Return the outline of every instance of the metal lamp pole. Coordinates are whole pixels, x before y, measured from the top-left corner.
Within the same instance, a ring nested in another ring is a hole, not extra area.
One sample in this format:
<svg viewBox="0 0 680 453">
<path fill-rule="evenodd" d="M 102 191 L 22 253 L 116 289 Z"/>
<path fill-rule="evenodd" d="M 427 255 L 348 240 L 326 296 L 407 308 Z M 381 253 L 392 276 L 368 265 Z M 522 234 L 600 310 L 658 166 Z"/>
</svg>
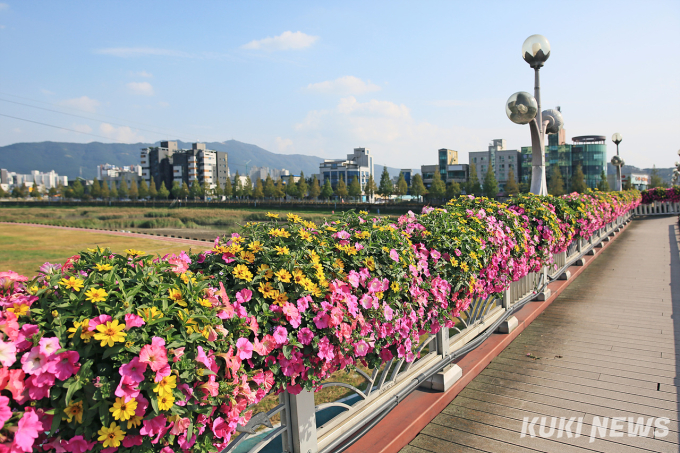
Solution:
<svg viewBox="0 0 680 453">
<path fill-rule="evenodd" d="M 612 158 L 611 163 L 615 166 L 617 170 L 616 189 L 618 191 L 623 191 L 622 184 L 622 166 L 624 165 L 624 161 L 620 158 L 619 151 L 619 145 L 622 141 L 622 137 L 620 133 L 613 133 L 612 140 L 616 145 L 617 152 L 616 156 Z"/>
<path fill-rule="evenodd" d="M 675 185 L 679 182 L 680 178 L 680 162 L 675 162 L 676 167 L 673 171 L 672 182 L 673 185 Z M 677 153 L 679 157 L 680 155 L 680 151 L 679 149 Z"/>
<path fill-rule="evenodd" d="M 529 124 L 532 138 L 532 175 L 530 192 L 539 195 L 547 195 L 547 189 L 544 148 L 544 140 L 546 132 L 551 133 L 559 131 L 563 124 L 563 120 L 559 111 L 555 110 L 541 111 L 540 96 L 540 80 L 539 71 L 550 55 L 550 44 L 544 36 L 536 34 L 526 39 L 522 46 L 522 57 L 535 71 L 534 97 L 525 92 L 517 92 L 510 97 L 506 104 L 506 113 L 510 120 L 518 124 Z"/>
</svg>

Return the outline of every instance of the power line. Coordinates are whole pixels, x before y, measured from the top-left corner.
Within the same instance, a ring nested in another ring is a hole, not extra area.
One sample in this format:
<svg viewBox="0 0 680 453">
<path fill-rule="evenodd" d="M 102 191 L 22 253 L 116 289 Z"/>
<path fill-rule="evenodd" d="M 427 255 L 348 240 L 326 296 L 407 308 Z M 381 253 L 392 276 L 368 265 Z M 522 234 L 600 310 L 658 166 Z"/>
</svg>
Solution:
<svg viewBox="0 0 680 453">
<path fill-rule="evenodd" d="M 107 137 L 76 130 L 62 127 L 49 124 L 12 116 L 0 113 L 0 116 L 37 124 L 54 128 L 78 133 L 95 137 L 102 138 L 108 140 L 113 140 L 117 142 L 125 144 L 125 142 Z"/>
<path fill-rule="evenodd" d="M 19 105 L 26 106 L 33 108 L 56 113 L 89 120 L 94 121 L 102 121 L 98 119 L 80 115 L 64 112 L 59 111 L 36 106 L 0 98 L 0 101 L 7 102 Z M 155 131 L 136 127 L 118 123 L 110 122 L 112 124 L 117 126 L 128 127 L 140 131 L 150 132 L 156 134 L 165 134 L 165 132 L 159 131 Z M 176 137 L 186 139 L 188 138 L 180 136 Z M 188 139 L 190 141 L 192 139 Z"/>
</svg>

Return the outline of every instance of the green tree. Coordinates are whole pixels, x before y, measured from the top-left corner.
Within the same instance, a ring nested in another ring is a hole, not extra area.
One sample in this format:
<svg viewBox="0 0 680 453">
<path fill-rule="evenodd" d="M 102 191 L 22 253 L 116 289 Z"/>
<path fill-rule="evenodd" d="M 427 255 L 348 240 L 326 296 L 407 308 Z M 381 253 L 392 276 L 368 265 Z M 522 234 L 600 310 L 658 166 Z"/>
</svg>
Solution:
<svg viewBox="0 0 680 453">
<path fill-rule="evenodd" d="M 286 185 L 286 194 L 289 196 L 294 198 L 298 196 L 298 189 L 296 184 L 295 183 L 293 174 L 288 177 L 288 181 Z"/>
<path fill-rule="evenodd" d="M 237 171 L 234 177 L 233 190 L 233 195 L 236 197 L 242 197 L 243 195 L 243 185 L 240 176 L 239 172 Z"/>
<path fill-rule="evenodd" d="M 398 196 L 400 198 L 407 194 L 408 190 L 408 185 L 403 174 L 404 173 L 400 171 L 398 179 L 394 189 L 394 194 Z"/>
<path fill-rule="evenodd" d="M 655 165 L 654 164 L 650 175 L 650 182 L 649 186 L 650 190 L 652 188 L 663 187 L 664 183 L 662 178 L 659 174 L 658 170 L 657 170 Z"/>
<path fill-rule="evenodd" d="M 510 169 L 508 173 L 508 179 L 505 186 L 505 191 L 506 195 L 510 195 L 510 196 L 518 194 L 520 190 L 519 186 L 516 180 L 516 176 L 515 175 L 514 170 Z"/>
<path fill-rule="evenodd" d="M 372 175 L 369 175 L 369 176 L 366 183 L 364 187 L 364 192 L 367 197 L 371 200 L 373 196 L 374 196 L 378 189 L 376 185 Z"/>
<path fill-rule="evenodd" d="M 40 198 L 41 196 L 40 188 L 39 187 L 35 181 L 31 189 L 30 196 L 33 198 Z"/>
<path fill-rule="evenodd" d="M 119 197 L 119 195 L 118 190 L 116 186 L 116 182 L 112 180 L 111 183 L 111 188 L 110 186 L 109 194 L 110 198 L 114 199 L 118 199 Z"/>
<path fill-rule="evenodd" d="M 244 184 L 243 185 L 243 196 L 246 197 L 251 197 L 253 192 L 253 185 L 250 176 L 247 176 Z"/>
<path fill-rule="evenodd" d="M 281 177 L 277 182 L 275 188 L 274 196 L 279 199 L 284 197 L 286 192 L 285 191 L 285 187 L 283 183 L 283 179 Z"/>
<path fill-rule="evenodd" d="M 48 192 L 48 196 L 52 198 L 56 196 L 58 193 L 57 189 L 55 187 L 51 187 Z M 3 191 L 4 195 L 1 196 L 3 197 L 7 197 L 8 195 L 7 193 Z"/>
<path fill-rule="evenodd" d="M 423 182 L 422 176 L 420 174 L 416 174 L 412 176 L 411 191 L 411 195 L 417 197 L 419 200 L 421 196 L 425 196 L 428 192 Z"/>
<path fill-rule="evenodd" d="M 389 174 L 386 167 L 383 167 L 383 170 L 381 174 L 380 183 L 378 188 L 377 193 L 382 196 L 388 198 L 392 195 L 394 187 Z"/>
<path fill-rule="evenodd" d="M 201 190 L 199 182 L 197 179 L 194 179 L 189 189 L 189 196 L 195 200 L 200 197 L 201 193 Z"/>
<path fill-rule="evenodd" d="M 333 196 L 334 192 L 331 185 L 330 180 L 331 179 L 325 179 L 324 185 L 323 186 L 321 190 L 321 194 L 324 198 L 328 200 L 329 199 Z"/>
<path fill-rule="evenodd" d="M 560 196 L 565 193 L 564 186 L 564 182 L 558 165 L 553 165 L 551 169 L 549 182 L 548 187 L 548 191 L 550 195 L 556 196 Z"/>
<path fill-rule="evenodd" d="M 82 198 L 84 194 L 85 191 L 83 186 L 79 179 L 76 179 L 76 180 L 71 188 L 72 188 L 73 193 L 73 197 L 78 198 Z"/>
<path fill-rule="evenodd" d="M 170 190 L 170 194 L 171 193 L 173 198 L 176 199 L 180 198 L 181 188 L 181 186 L 178 180 L 173 180 L 172 186 Z"/>
<path fill-rule="evenodd" d="M 521 182 L 519 185 L 519 189 L 520 193 L 528 193 L 530 190 L 530 184 L 527 182 Z"/>
<path fill-rule="evenodd" d="M 161 185 L 157 195 L 159 199 L 166 200 L 169 198 L 170 194 L 168 190 L 165 185 L 165 182 L 161 182 Z"/>
<path fill-rule="evenodd" d="M 90 189 L 90 194 L 91 194 L 93 198 L 101 198 L 101 186 L 97 178 L 94 178 L 93 182 Z"/>
<path fill-rule="evenodd" d="M 471 194 L 475 196 L 480 196 L 482 192 L 482 188 L 480 183 L 476 169 L 476 165 L 472 162 L 469 166 L 469 172 L 468 181 L 466 185 L 466 193 Z"/>
<path fill-rule="evenodd" d="M 498 185 L 492 166 L 490 165 L 485 176 L 484 181 L 483 187 L 485 195 L 489 198 L 493 199 L 497 196 L 498 192 Z"/>
<path fill-rule="evenodd" d="M 101 194 L 101 198 L 106 199 L 110 198 L 110 192 L 109 185 L 107 181 L 102 181 L 100 192 Z"/>
<path fill-rule="evenodd" d="M 129 189 L 126 180 L 123 178 L 120 183 L 118 190 L 119 197 L 124 199 L 129 197 Z"/>
<path fill-rule="evenodd" d="M 209 186 L 207 182 L 203 181 L 205 182 L 200 186 L 201 192 L 201 196 L 205 199 L 212 194 L 212 191 Z"/>
<path fill-rule="evenodd" d="M 260 199 L 264 198 L 264 186 L 261 179 L 257 178 L 253 195 L 255 199 Z"/>
<path fill-rule="evenodd" d="M 231 180 L 228 176 L 225 182 L 225 186 L 223 190 L 223 195 L 229 199 L 233 194 L 233 189 L 232 185 Z"/>
<path fill-rule="evenodd" d="M 312 182 L 309 189 L 309 196 L 314 199 L 317 199 L 321 193 L 321 188 L 319 184 L 319 182 L 315 174 L 312 179 Z"/>
<path fill-rule="evenodd" d="M 181 199 L 185 199 L 189 196 L 190 192 L 190 190 L 188 184 L 185 182 L 183 182 L 180 189 L 179 194 L 179 198 Z"/>
<path fill-rule="evenodd" d="M 587 190 L 587 186 L 585 180 L 585 176 L 582 169 L 582 166 L 579 164 L 571 179 L 571 192 L 583 193 Z"/>
<path fill-rule="evenodd" d="M 454 181 L 450 181 L 452 182 L 449 182 L 446 188 L 446 198 L 451 199 L 457 198 L 461 193 L 461 189 L 460 184 Z"/>
<path fill-rule="evenodd" d="M 219 199 L 221 199 L 221 195 L 222 197 L 224 194 L 219 178 L 218 177 L 216 181 L 216 185 L 213 189 L 213 195 Z"/>
<path fill-rule="evenodd" d="M 265 181 L 263 192 L 264 192 L 264 196 L 268 198 L 273 198 L 275 194 L 276 190 L 276 187 L 270 175 L 267 175 L 267 177 Z"/>
<path fill-rule="evenodd" d="M 357 176 L 354 176 L 348 188 L 348 194 L 356 200 L 356 198 L 360 197 L 362 193 L 360 184 Z"/>
<path fill-rule="evenodd" d="M 159 198 L 159 194 L 157 189 L 156 186 L 153 176 L 150 180 L 150 185 L 148 191 L 148 196 L 152 199 L 154 199 Z"/>
<path fill-rule="evenodd" d="M 298 195 L 301 198 L 306 198 L 309 188 L 309 187 L 304 177 L 304 174 L 301 170 L 300 177 L 300 178 L 297 185 Z"/>
<path fill-rule="evenodd" d="M 601 173 L 601 175 L 600 180 L 597 187 L 599 191 L 606 192 L 610 191 L 610 187 L 607 180 L 607 177 L 604 170 Z"/>
<path fill-rule="evenodd" d="M 629 176 L 624 183 L 623 186 L 623 190 L 630 190 L 633 188 L 632 184 L 632 180 Z"/>
<path fill-rule="evenodd" d="M 136 200 L 139 196 L 139 192 L 137 184 L 136 179 L 132 179 L 129 191 L 129 196 L 131 199 Z"/>
<path fill-rule="evenodd" d="M 446 192 L 446 184 L 442 180 L 439 171 L 435 171 L 433 176 L 433 180 L 430 187 L 428 196 L 433 199 L 440 200 L 445 196 Z"/>
<path fill-rule="evenodd" d="M 150 196 L 149 195 L 149 188 L 145 180 L 146 179 L 141 179 L 138 192 L 139 198 L 144 199 L 145 199 Z"/>
<path fill-rule="evenodd" d="M 342 178 L 340 178 L 337 185 L 336 189 L 336 193 L 338 196 L 343 198 L 348 196 L 348 190 L 347 186 L 345 182 Z"/>
</svg>

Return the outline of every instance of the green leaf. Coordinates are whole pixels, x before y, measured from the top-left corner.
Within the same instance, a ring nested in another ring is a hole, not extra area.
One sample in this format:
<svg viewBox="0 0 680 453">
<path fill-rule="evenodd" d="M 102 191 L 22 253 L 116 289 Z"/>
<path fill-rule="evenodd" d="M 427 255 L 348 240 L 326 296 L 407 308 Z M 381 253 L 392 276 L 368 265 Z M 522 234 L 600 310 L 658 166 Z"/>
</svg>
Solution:
<svg viewBox="0 0 680 453">
<path fill-rule="evenodd" d="M 124 346 L 125 345 L 121 344 L 120 345 L 116 345 L 112 347 L 109 347 L 104 353 L 101 359 L 105 359 L 120 352 L 123 348 Z"/>
<path fill-rule="evenodd" d="M 152 407 L 155 414 L 158 415 L 159 411 L 158 402 L 157 398 L 153 397 L 150 398 Z"/>
<path fill-rule="evenodd" d="M 75 380 L 68 386 L 68 390 L 66 396 L 66 403 L 68 406 L 71 402 L 72 397 L 74 393 L 82 388 L 82 381 L 78 380 Z"/>
<path fill-rule="evenodd" d="M 293 350 L 293 345 L 288 344 L 283 346 L 283 353 L 286 359 L 291 359 L 291 354 Z"/>
</svg>

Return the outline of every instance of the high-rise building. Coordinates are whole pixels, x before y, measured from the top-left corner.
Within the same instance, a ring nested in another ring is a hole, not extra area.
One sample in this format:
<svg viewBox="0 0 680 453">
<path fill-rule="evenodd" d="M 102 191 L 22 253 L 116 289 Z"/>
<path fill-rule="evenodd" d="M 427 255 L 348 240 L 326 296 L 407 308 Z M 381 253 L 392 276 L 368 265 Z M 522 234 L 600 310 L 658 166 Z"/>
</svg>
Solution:
<svg viewBox="0 0 680 453">
<path fill-rule="evenodd" d="M 319 164 L 319 173 L 321 176 L 320 184 L 323 185 L 327 179 L 330 180 L 331 186 L 335 189 L 340 179 L 344 180 L 346 184 L 350 184 L 354 177 L 357 177 L 363 190 L 368 180 L 369 176 L 373 176 L 375 182 L 373 158 L 368 148 L 354 148 L 353 154 L 348 154 L 347 159 L 341 160 L 337 160 L 327 159 L 323 162 Z"/>
<path fill-rule="evenodd" d="M 521 168 L 521 153 L 517 150 L 506 150 L 506 140 L 502 139 L 494 139 L 488 147 L 488 151 L 472 152 L 469 153 L 469 163 L 475 165 L 479 182 L 482 184 L 490 166 L 498 183 L 499 190 L 504 191 L 510 172 L 514 173 L 516 182 L 520 180 Z"/>
<path fill-rule="evenodd" d="M 430 189 L 434 175 L 438 171 L 442 181 L 446 184 L 453 182 L 463 183 L 467 180 L 469 168 L 467 164 L 459 164 L 458 155 L 458 151 L 443 148 L 438 150 L 438 164 L 434 165 L 421 165 L 421 173 L 423 181 L 426 188 Z"/>
</svg>

